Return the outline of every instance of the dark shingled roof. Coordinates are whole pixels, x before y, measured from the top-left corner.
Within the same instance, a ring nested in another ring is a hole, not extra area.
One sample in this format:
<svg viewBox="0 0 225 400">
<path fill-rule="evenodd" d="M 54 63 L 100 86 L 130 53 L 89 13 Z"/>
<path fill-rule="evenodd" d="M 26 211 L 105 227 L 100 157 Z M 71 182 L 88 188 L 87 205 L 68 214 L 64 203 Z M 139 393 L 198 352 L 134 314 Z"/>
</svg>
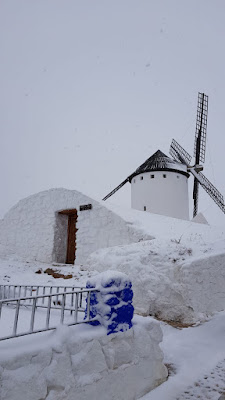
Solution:
<svg viewBox="0 0 225 400">
<path fill-rule="evenodd" d="M 105 201 L 106 200 L 122 187 L 129 181 L 131 183 L 133 177 L 140 174 L 148 172 L 157 171 L 166 171 L 179 173 L 184 175 L 189 178 L 189 174 L 187 171 L 187 166 L 170 158 L 163 153 L 159 150 L 158 150 L 140 166 L 136 169 L 136 171 L 129 176 L 119 185 L 114 189 L 106 196 L 102 199 Z"/>
<path fill-rule="evenodd" d="M 128 181 L 129 179 L 130 183 L 133 177 L 142 173 L 154 171 L 163 171 L 161 170 L 178 172 L 187 176 L 188 178 L 189 174 L 185 170 L 184 165 L 172 159 L 159 150 L 158 150 L 140 166 L 137 168 L 135 172 L 128 177 Z"/>
</svg>

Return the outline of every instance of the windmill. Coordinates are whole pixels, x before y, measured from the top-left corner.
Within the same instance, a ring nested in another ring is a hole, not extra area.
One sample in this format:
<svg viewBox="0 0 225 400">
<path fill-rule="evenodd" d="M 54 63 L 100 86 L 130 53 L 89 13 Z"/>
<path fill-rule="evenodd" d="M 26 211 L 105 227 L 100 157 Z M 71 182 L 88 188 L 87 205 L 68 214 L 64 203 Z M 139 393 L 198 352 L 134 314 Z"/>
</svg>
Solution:
<svg viewBox="0 0 225 400">
<path fill-rule="evenodd" d="M 191 165 L 192 158 L 188 152 L 173 139 L 170 148 L 169 152 L 173 159 L 170 158 L 159 150 L 150 157 L 120 184 L 102 199 L 106 200 L 114 194 L 128 182 L 131 182 L 131 198 L 132 208 L 183 219 L 189 219 L 188 203 L 188 189 L 187 180 L 191 172 L 194 177 L 194 182 L 193 195 L 194 205 L 193 218 L 198 214 L 199 184 L 203 188 L 220 208 L 225 214 L 225 208 L 223 196 L 206 177 L 202 174 L 203 166 L 199 163 L 204 163 L 205 159 L 207 122 L 208 108 L 208 96 L 203 93 L 198 93 L 197 114 L 194 149 L 194 164 Z"/>
<path fill-rule="evenodd" d="M 222 195 L 208 179 L 202 174 L 203 166 L 199 164 L 205 162 L 206 142 L 207 121 L 208 109 L 208 96 L 203 93 L 198 93 L 197 111 L 196 126 L 195 134 L 194 151 L 194 156 L 195 158 L 193 167 L 190 165 L 192 157 L 177 142 L 173 138 L 170 148 L 169 152 L 172 157 L 177 161 L 181 162 L 187 166 L 187 171 L 191 173 L 194 177 L 193 197 L 194 203 L 193 213 L 193 217 L 197 216 L 198 210 L 199 190 L 199 186 L 202 186 L 203 188 L 220 208 L 225 214 L 225 209 L 224 200 Z"/>
</svg>

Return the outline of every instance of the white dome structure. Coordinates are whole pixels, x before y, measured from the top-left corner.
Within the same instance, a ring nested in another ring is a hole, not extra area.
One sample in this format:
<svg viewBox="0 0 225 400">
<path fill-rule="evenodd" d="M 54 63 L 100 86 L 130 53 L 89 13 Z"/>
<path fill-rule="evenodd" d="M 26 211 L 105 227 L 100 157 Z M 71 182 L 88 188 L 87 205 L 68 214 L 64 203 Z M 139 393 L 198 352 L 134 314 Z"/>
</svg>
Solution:
<svg viewBox="0 0 225 400">
<path fill-rule="evenodd" d="M 189 175 L 187 171 L 187 166 L 171 159 L 159 150 L 148 159 L 129 177 L 129 181 L 131 184 L 131 207 L 135 209 L 163 215 L 180 219 L 189 220 L 188 182 Z"/>
<path fill-rule="evenodd" d="M 91 253 L 99 249 L 121 245 L 124 245 L 154 238 L 150 235 L 146 234 L 141 230 L 132 227 L 130 223 L 97 201 L 75 190 L 71 190 L 60 188 L 39 192 L 20 201 L 12 208 L 8 212 L 0 223 L 0 256 L 16 255 L 26 260 L 30 260 L 51 263 L 51 262 L 71 264 L 84 264 Z"/>
</svg>

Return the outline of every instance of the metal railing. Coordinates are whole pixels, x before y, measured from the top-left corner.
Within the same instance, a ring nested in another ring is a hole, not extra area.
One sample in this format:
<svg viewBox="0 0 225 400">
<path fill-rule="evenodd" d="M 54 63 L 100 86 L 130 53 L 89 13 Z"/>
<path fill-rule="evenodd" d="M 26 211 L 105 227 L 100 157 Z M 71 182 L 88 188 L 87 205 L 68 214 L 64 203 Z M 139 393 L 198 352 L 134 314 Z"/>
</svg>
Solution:
<svg viewBox="0 0 225 400">
<path fill-rule="evenodd" d="M 73 290 L 68 291 L 68 287 L 48 286 L 25 286 L 1 285 L 0 290 L 5 291 L 7 286 L 8 290 L 5 294 L 5 298 L 0 301 L 0 341 L 7 339 L 55 329 L 60 324 L 64 323 L 69 326 L 94 321 L 94 319 L 90 317 L 90 297 L 92 292 L 97 292 L 97 289 L 87 289 L 72 287 Z M 13 294 L 15 288 L 19 288 L 19 293 L 21 293 L 22 288 L 32 290 L 32 296 L 21 296 L 9 298 L 7 295 L 11 293 L 10 291 L 13 287 Z M 4 311 L 6 314 L 6 320 L 8 324 L 8 329 L 11 328 L 11 332 L 1 337 L 1 321 L 4 325 Z M 43 293 L 48 288 L 50 293 L 39 295 L 37 288 L 43 288 Z M 16 310 L 13 318 L 11 318 L 11 327 L 10 325 L 8 316 L 10 307 L 10 316 L 12 317 L 12 309 Z M 50 323 L 51 315 L 54 321 L 52 326 Z M 78 313 L 82 313 L 83 318 L 78 318 Z M 24 328 L 24 323 L 30 326 Z M 46 310 L 40 310 L 36 312 L 38 308 Z M 36 288 L 34 293 L 32 288 Z M 63 287 L 63 291 L 59 290 Z M 46 311 L 45 315 L 42 314 Z M 52 293 L 53 289 L 55 293 Z M 21 317 L 21 311 L 23 314 Z"/>
<path fill-rule="evenodd" d="M 1 299 L 12 298 L 17 298 L 22 296 L 24 297 L 31 296 L 36 295 L 34 296 L 41 295 L 58 293 L 61 291 L 60 290 L 64 292 L 76 289 L 82 290 L 83 288 L 84 287 L 72 286 L 68 286 L 40 285 L 7 285 L 1 285 L 0 283 L 0 301 Z"/>
</svg>

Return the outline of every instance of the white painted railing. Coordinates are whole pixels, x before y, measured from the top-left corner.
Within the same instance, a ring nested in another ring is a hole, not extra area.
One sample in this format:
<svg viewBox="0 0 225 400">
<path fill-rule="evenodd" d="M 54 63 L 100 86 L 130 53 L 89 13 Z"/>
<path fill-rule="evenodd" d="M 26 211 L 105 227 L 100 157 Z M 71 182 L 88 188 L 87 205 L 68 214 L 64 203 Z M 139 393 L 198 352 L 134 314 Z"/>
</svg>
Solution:
<svg viewBox="0 0 225 400">
<path fill-rule="evenodd" d="M 80 287 L 74 286 L 68 286 L 40 285 L 10 285 L 12 284 L 5 285 L 1 285 L 0 283 L 0 299 L 13 298 L 32 296 L 42 295 L 49 294 L 59 293 L 59 291 L 64 291 L 62 292 L 70 291 L 74 291 L 74 289 L 78 289 L 82 290 L 83 288 L 79 286 Z"/>
<path fill-rule="evenodd" d="M 54 329 L 60 324 L 64 323 L 69 326 L 94 321 L 90 317 L 90 297 L 92 292 L 97 292 L 97 289 L 91 289 L 71 287 L 45 286 L 26 286 L 0 285 L 1 298 L 0 303 L 0 340 L 2 340 L 27 335 L 33 333 L 42 332 Z M 7 333 L 2 335 L 1 332 L 6 330 L 4 319 L 5 312 L 5 320 L 8 325 L 8 329 Z M 21 296 L 21 292 L 27 293 L 30 292 L 31 296 Z M 10 298 L 11 292 L 15 295 Z M 51 317 L 53 317 L 52 323 L 50 323 Z M 42 294 L 38 295 L 41 290 Z"/>
</svg>

